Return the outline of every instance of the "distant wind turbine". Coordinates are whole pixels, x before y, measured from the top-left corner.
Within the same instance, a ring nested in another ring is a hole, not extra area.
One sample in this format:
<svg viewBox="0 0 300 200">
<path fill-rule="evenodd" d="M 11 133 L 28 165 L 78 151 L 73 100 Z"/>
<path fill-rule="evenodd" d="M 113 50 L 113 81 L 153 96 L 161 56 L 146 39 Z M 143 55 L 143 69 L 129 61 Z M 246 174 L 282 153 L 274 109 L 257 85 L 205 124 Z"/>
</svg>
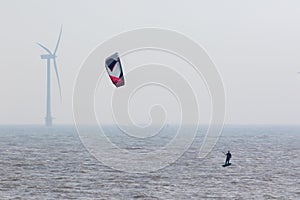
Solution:
<svg viewBox="0 0 300 200">
<path fill-rule="evenodd" d="M 46 59 L 47 61 L 47 93 L 46 100 L 47 98 L 46 106 L 46 110 L 45 125 L 48 126 L 52 126 L 52 119 L 53 119 L 51 115 L 51 95 L 50 90 L 51 86 L 50 81 L 50 71 L 51 73 L 50 67 L 50 63 L 51 59 L 53 60 L 54 68 L 55 71 L 58 84 L 60 96 L 60 99 L 62 99 L 61 93 L 61 89 L 58 71 L 57 69 L 56 58 L 56 53 L 58 49 L 62 33 L 62 25 L 61 27 L 57 43 L 55 49 L 53 53 L 47 48 L 41 44 L 39 43 L 36 44 L 38 45 L 45 50 L 49 54 L 45 54 L 41 55 L 41 59 Z"/>
</svg>

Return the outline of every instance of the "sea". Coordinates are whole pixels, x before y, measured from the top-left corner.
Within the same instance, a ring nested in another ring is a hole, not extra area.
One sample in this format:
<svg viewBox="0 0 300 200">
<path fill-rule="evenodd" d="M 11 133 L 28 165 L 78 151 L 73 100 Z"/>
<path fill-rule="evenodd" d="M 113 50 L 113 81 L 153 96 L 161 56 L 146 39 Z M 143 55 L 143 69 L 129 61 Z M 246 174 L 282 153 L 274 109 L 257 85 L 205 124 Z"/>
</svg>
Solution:
<svg viewBox="0 0 300 200">
<path fill-rule="evenodd" d="M 83 144 L 74 126 L 55 126 L 51 128 L 35 125 L 2 125 L 0 129 L 0 199 L 150 199 L 269 199 L 300 199 L 300 126 L 256 125 L 226 125 L 212 151 L 203 160 L 198 157 L 199 150 L 205 136 L 206 126 L 199 127 L 195 138 L 191 146 L 174 162 L 158 170 L 144 173 L 135 173 L 119 170 L 107 165 L 93 156 Z M 156 148 L 165 144 L 166 140 L 173 136 L 174 128 L 168 126 L 164 131 L 163 138 L 158 137 L 149 143 L 147 139 L 141 140 L 127 141 L 121 136 L 116 127 L 108 126 L 104 128 L 109 134 L 110 139 L 123 148 L 136 153 L 143 153 L 153 150 L 152 144 Z M 224 153 L 230 150 L 232 156 L 230 167 L 222 167 L 225 161 Z"/>
</svg>

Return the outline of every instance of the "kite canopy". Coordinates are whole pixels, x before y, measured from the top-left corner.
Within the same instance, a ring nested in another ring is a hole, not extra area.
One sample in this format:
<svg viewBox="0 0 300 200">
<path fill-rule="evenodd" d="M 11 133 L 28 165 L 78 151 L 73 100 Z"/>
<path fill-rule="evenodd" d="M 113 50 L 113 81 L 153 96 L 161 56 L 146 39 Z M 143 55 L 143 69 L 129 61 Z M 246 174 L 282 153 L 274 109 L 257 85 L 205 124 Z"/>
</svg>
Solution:
<svg viewBox="0 0 300 200">
<path fill-rule="evenodd" d="M 107 58 L 106 58 L 105 62 L 105 66 L 111 80 L 116 87 L 118 87 L 123 86 L 125 82 L 124 81 L 123 73 L 120 59 L 118 55 L 118 53 L 115 53 Z"/>
</svg>

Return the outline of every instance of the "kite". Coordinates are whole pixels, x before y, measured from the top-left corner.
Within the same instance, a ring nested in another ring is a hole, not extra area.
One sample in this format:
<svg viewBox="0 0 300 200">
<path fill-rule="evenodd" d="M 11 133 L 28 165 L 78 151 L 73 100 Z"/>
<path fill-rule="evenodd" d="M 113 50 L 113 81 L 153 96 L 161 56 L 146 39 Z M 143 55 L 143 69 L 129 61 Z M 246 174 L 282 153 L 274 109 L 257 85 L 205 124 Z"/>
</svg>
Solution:
<svg viewBox="0 0 300 200">
<path fill-rule="evenodd" d="M 122 67 L 120 59 L 118 55 L 118 53 L 115 53 L 107 58 L 106 58 L 105 62 L 105 66 L 108 74 L 113 84 L 117 87 L 123 86 L 125 84 Z"/>
</svg>

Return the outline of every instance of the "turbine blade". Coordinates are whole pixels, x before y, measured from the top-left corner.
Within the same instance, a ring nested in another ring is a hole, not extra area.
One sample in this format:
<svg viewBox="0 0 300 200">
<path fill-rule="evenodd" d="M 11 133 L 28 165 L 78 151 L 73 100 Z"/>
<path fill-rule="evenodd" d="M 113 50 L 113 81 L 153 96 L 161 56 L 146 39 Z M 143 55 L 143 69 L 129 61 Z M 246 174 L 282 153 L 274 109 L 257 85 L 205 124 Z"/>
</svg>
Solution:
<svg viewBox="0 0 300 200">
<path fill-rule="evenodd" d="M 60 42 L 62 31 L 62 25 L 61 27 L 59 37 L 57 43 L 53 54 L 55 55 L 58 49 L 59 44 Z"/>
<path fill-rule="evenodd" d="M 62 100 L 61 89 L 59 76 L 58 73 L 57 66 L 55 58 L 53 59 L 54 65 L 54 67 L 57 79 L 59 90 L 60 96 L 61 102 Z"/>
<path fill-rule="evenodd" d="M 39 43 L 36 44 L 38 45 L 50 54 L 52 54 L 50 50 L 41 44 Z"/>
</svg>

